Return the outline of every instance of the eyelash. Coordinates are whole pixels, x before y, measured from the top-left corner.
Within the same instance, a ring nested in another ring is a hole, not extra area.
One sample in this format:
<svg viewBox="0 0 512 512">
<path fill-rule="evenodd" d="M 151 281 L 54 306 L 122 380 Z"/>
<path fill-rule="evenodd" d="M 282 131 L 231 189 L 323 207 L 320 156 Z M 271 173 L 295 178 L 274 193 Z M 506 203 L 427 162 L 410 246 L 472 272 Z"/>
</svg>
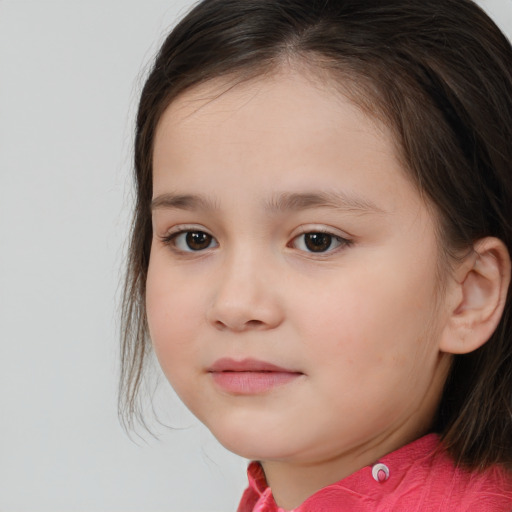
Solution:
<svg viewBox="0 0 512 512">
<path fill-rule="evenodd" d="M 204 230 L 196 229 L 182 229 L 175 232 L 169 234 L 161 238 L 162 242 L 166 245 L 170 246 L 175 252 L 182 253 L 199 253 L 211 248 L 211 242 L 215 240 L 216 244 L 214 247 L 218 246 L 218 242 L 216 242 L 215 238 Z M 190 234 L 195 234 L 206 235 L 210 240 L 207 247 L 200 249 L 186 249 L 178 247 L 178 240 L 180 236 L 185 236 L 185 240 L 184 242 L 188 245 L 186 238 Z"/>
<path fill-rule="evenodd" d="M 353 241 L 335 234 L 324 229 L 314 229 L 312 230 L 305 230 L 299 235 L 292 239 L 288 246 L 295 247 L 294 242 L 299 240 L 303 237 L 314 235 L 321 235 L 321 237 L 329 237 L 329 242 L 325 250 L 319 251 L 314 251 L 303 249 L 299 249 L 309 254 L 320 256 L 337 252 L 337 251 L 352 245 Z M 307 247 L 307 243 L 304 239 L 302 245 Z M 333 243 L 339 244 L 334 248 L 332 248 Z"/>
<path fill-rule="evenodd" d="M 315 229 L 304 231 L 299 235 L 295 236 L 286 246 L 296 248 L 308 254 L 320 256 L 336 252 L 353 244 L 352 240 L 334 234 L 324 229 Z M 185 253 L 200 253 L 213 248 L 218 247 L 218 243 L 214 237 L 204 230 L 198 229 L 181 229 L 175 232 L 170 233 L 160 238 L 164 244 L 169 246 L 176 252 L 181 254 Z M 295 245 L 295 242 L 308 235 L 320 235 L 323 237 L 328 237 L 328 244 L 325 250 L 316 251 L 312 250 L 307 250 L 307 242 L 303 241 L 302 245 L 306 248 L 302 249 Z M 196 249 L 190 248 L 190 241 L 186 238 L 191 235 L 206 235 L 208 244 L 205 247 Z M 185 237 L 184 242 L 188 248 L 182 248 L 178 247 L 179 239 L 181 236 Z M 337 243 L 336 247 L 332 248 L 333 243 Z"/>
</svg>

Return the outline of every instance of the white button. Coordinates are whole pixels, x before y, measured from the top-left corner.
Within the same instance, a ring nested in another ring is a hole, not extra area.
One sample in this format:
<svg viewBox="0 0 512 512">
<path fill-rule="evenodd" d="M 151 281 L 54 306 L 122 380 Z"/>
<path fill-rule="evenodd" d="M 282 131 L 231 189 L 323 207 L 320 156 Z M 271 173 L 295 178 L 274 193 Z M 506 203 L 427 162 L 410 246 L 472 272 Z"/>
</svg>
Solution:
<svg viewBox="0 0 512 512">
<path fill-rule="evenodd" d="M 390 474 L 389 469 L 385 464 L 379 463 L 375 464 L 372 468 L 372 475 L 374 479 L 375 480 L 380 483 L 386 481 L 389 477 Z"/>
</svg>

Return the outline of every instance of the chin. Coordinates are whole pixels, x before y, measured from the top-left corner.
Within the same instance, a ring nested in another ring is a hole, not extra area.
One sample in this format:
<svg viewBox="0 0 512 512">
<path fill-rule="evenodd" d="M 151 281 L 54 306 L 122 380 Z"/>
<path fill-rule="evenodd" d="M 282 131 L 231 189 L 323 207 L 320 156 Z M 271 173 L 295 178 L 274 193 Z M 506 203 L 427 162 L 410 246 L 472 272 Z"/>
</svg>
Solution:
<svg viewBox="0 0 512 512">
<path fill-rule="evenodd" d="M 223 440 L 217 438 L 222 445 L 228 450 L 237 455 L 246 459 L 253 460 L 283 460 L 289 458 L 290 454 L 285 451 L 282 446 L 274 449 L 271 445 L 270 447 L 264 438 L 255 442 L 245 439 L 238 442 L 231 440 Z"/>
<path fill-rule="evenodd" d="M 281 460 L 291 458 L 297 450 L 297 445 L 286 430 L 282 430 L 278 428 L 271 428 L 265 429 L 255 425 L 244 425 L 237 428 L 232 423 L 228 428 L 225 424 L 223 427 L 207 425 L 216 439 L 228 450 L 244 458 L 252 460 Z M 286 435 L 278 434 L 280 432 L 286 432 Z"/>
</svg>

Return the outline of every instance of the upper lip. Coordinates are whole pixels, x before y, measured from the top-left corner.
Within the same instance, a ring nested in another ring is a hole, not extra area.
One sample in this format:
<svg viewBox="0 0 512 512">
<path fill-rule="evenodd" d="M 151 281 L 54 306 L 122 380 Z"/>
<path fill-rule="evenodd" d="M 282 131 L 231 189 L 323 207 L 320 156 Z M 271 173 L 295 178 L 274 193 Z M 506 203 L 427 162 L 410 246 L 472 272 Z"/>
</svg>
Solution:
<svg viewBox="0 0 512 512">
<path fill-rule="evenodd" d="M 208 369 L 209 372 L 269 372 L 292 373 L 302 373 L 295 370 L 284 368 L 268 362 L 250 358 L 240 360 L 236 360 L 231 358 L 221 358 L 214 362 Z"/>
</svg>

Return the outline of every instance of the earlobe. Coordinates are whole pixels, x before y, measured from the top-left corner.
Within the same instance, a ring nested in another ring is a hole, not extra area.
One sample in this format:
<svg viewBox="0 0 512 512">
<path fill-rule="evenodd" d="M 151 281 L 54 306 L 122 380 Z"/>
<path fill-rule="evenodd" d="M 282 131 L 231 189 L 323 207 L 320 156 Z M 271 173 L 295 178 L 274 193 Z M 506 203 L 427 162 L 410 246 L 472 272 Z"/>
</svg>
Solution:
<svg viewBox="0 0 512 512">
<path fill-rule="evenodd" d="M 450 286 L 450 294 L 454 299 L 450 307 L 450 315 L 443 331 L 440 343 L 440 351 L 455 354 L 462 354 L 472 352 L 484 344 L 491 336 L 497 327 L 502 315 L 506 300 L 511 278 L 511 262 L 509 253 L 504 243 L 499 239 L 492 237 L 487 237 L 475 243 L 472 253 L 459 264 L 455 272 L 455 280 Z"/>
</svg>

